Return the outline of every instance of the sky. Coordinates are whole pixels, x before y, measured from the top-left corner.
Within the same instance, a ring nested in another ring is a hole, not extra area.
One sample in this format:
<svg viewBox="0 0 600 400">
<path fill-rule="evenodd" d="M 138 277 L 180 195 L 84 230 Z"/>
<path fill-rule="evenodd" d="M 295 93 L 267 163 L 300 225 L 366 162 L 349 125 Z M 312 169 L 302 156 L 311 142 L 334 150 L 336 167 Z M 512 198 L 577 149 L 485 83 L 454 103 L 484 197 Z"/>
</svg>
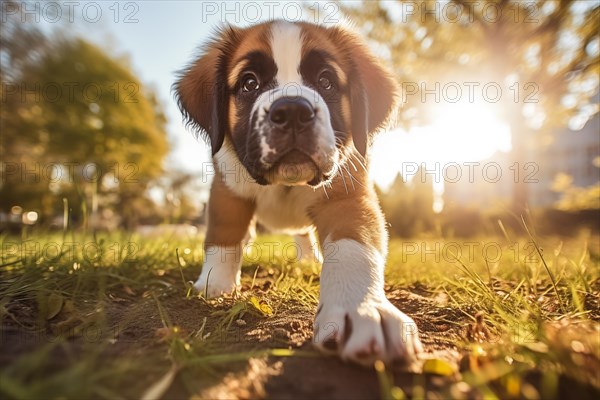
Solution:
<svg viewBox="0 0 600 400">
<path fill-rule="evenodd" d="M 127 55 L 134 71 L 144 83 L 156 91 L 164 107 L 168 120 L 168 133 L 172 149 L 165 167 L 195 172 L 207 171 L 210 159 L 208 147 L 183 126 L 181 115 L 171 93 L 171 86 L 176 79 L 176 73 L 192 60 L 200 45 L 207 40 L 215 29 L 225 21 L 239 26 L 274 18 L 315 20 L 314 16 L 299 7 L 297 2 L 290 2 L 190 1 L 159 1 L 116 2 L 112 1 L 79 1 L 70 9 L 64 8 L 61 21 L 68 30 L 97 44 L 114 56 Z M 406 163 L 426 163 L 430 165 L 448 162 L 478 161 L 488 157 L 498 150 L 508 151 L 510 147 L 510 135 L 507 127 L 495 119 L 492 111 L 479 104 L 458 104 L 439 116 L 437 124 L 413 129 L 409 132 L 398 130 L 379 135 L 373 146 L 370 166 L 372 179 L 384 188 L 390 184 Z M 321 10 L 318 19 L 337 22 L 339 14 L 333 3 L 326 3 L 328 8 Z M 436 192 L 441 193 L 443 186 L 439 181 L 435 186 Z M 483 127 L 487 127 L 485 136 L 481 134 Z M 491 125 L 495 131 L 488 132 Z M 463 121 L 470 121 L 466 127 Z"/>
</svg>

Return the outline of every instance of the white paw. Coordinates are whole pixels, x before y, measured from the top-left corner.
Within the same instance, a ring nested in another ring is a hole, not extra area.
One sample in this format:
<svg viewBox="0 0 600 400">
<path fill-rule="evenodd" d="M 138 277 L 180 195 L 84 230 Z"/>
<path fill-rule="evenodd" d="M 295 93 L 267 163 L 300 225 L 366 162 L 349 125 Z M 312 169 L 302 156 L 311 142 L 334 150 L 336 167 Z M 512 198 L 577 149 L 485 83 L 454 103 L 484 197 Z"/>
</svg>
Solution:
<svg viewBox="0 0 600 400">
<path fill-rule="evenodd" d="M 372 366 L 377 359 L 386 362 L 397 360 L 413 361 L 422 350 L 422 345 L 419 339 L 417 327 L 413 320 L 395 307 L 384 296 L 371 299 L 367 299 L 355 306 L 328 303 L 320 305 L 314 322 L 314 345 L 323 352 L 336 353 L 344 360 L 350 360 L 366 366 Z"/>
<path fill-rule="evenodd" d="M 200 294 L 208 298 L 217 297 L 223 294 L 231 294 L 240 284 L 240 278 L 241 274 L 240 269 L 241 257 L 239 254 L 241 250 L 239 246 L 229 248 L 216 246 L 207 248 L 205 255 L 205 261 L 200 275 L 198 279 L 194 284 L 194 288 L 198 290 Z"/>
<path fill-rule="evenodd" d="M 231 276 L 231 274 L 223 274 L 218 266 L 212 269 L 205 265 L 199 278 L 194 284 L 194 288 L 199 291 L 199 293 L 208 298 L 218 297 L 224 294 L 230 294 L 239 286 L 240 282 L 239 272 L 236 276 Z"/>
</svg>

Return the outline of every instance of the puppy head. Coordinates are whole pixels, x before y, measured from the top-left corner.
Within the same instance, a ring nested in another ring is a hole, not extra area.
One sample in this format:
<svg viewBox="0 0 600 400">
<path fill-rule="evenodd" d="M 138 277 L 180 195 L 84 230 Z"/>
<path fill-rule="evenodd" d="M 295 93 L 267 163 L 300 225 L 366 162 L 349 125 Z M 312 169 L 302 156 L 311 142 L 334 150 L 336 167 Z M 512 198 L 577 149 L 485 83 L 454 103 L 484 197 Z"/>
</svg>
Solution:
<svg viewBox="0 0 600 400">
<path fill-rule="evenodd" d="M 394 104 L 398 85 L 370 53 L 365 45 L 353 34 L 340 28 L 327 28 L 306 23 L 272 21 L 247 28 L 228 27 L 222 30 L 206 46 L 203 54 L 184 71 L 174 86 L 177 100 L 187 122 L 208 138 L 214 156 L 221 148 L 226 137 L 231 144 L 237 157 L 257 183 L 318 186 L 328 181 L 335 175 L 338 166 L 355 149 L 365 157 L 369 138 L 387 119 Z"/>
</svg>

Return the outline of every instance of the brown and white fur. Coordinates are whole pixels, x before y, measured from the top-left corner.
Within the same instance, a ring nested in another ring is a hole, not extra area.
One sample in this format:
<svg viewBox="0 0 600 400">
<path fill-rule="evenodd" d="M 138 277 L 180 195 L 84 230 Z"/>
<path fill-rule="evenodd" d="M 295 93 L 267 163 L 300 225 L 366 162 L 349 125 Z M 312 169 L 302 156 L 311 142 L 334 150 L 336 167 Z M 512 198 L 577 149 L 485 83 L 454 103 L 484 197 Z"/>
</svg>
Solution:
<svg viewBox="0 0 600 400">
<path fill-rule="evenodd" d="M 194 287 L 212 297 L 233 291 L 239 285 L 243 242 L 253 218 L 271 230 L 299 234 L 312 234 L 316 228 L 323 253 L 320 299 L 314 323 L 314 343 L 319 349 L 365 365 L 372 365 L 375 360 L 413 359 L 422 348 L 414 322 L 390 303 L 384 294 L 384 267 L 387 254 L 387 235 L 384 219 L 365 168 L 369 137 L 386 122 L 394 106 L 397 90 L 395 81 L 354 34 L 339 27 L 327 28 L 311 24 L 271 21 L 247 28 L 228 27 L 221 30 L 200 55 L 181 75 L 174 87 L 177 99 L 187 121 L 209 139 L 216 173 L 210 192 L 204 266 Z"/>
</svg>

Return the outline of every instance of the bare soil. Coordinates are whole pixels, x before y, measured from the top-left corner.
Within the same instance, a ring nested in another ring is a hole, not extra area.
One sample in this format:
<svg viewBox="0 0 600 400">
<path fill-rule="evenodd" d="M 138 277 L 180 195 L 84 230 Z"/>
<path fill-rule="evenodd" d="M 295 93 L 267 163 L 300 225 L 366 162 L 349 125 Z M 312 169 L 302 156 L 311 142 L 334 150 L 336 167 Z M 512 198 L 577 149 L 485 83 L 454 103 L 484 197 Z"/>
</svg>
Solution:
<svg viewBox="0 0 600 400">
<path fill-rule="evenodd" d="M 128 359 L 149 360 L 143 372 L 124 380 L 127 384 L 112 388 L 126 398 L 139 398 L 146 389 L 157 382 L 172 367 L 165 344 L 164 318 L 183 333 L 196 332 L 204 324 L 204 332 L 219 332 L 218 325 L 224 320 L 214 312 L 227 312 L 233 303 L 231 299 L 209 304 L 197 297 L 185 298 L 179 290 L 167 290 L 158 295 L 122 287 L 107 294 L 102 302 L 82 302 L 72 306 L 77 312 L 69 311 L 66 305 L 56 318 L 41 321 L 35 302 L 12 300 L 7 307 L 16 320 L 4 317 L 2 322 L 0 363 L 7 365 L 23 355 L 62 336 L 69 337 L 70 349 L 58 346 L 51 351 L 53 368 L 66 367 L 78 354 L 88 354 L 95 342 L 99 369 L 104 362 Z M 238 361 L 216 362 L 208 368 L 182 368 L 162 398 L 171 399 L 206 398 L 224 399 L 239 398 L 305 399 L 381 399 L 380 385 L 375 371 L 341 361 L 337 358 L 318 355 L 311 346 L 313 311 L 291 299 L 284 302 L 271 317 L 263 317 L 248 313 L 232 323 L 222 336 L 207 341 L 207 354 L 228 354 L 276 348 L 299 349 L 299 355 L 290 357 L 252 356 Z M 456 343 L 463 343 L 474 321 L 468 315 L 476 315 L 476 310 L 457 310 L 447 305 L 448 300 L 444 294 L 429 292 L 418 285 L 408 289 L 386 288 L 388 298 L 400 309 L 416 321 L 426 352 L 421 358 L 421 364 L 408 368 L 404 365 L 387 366 L 395 384 L 411 398 L 416 386 L 426 398 L 444 398 L 457 377 L 417 373 L 425 359 L 442 359 L 458 367 L 465 352 Z M 564 392 L 561 388 L 560 397 L 593 398 L 598 393 Z M 452 397 L 481 398 L 480 394 L 469 389 L 459 393 L 452 392 Z M 94 314 L 101 309 L 98 325 L 105 328 L 94 328 Z M 570 387 L 567 381 L 560 388 Z"/>
<path fill-rule="evenodd" d="M 186 370 L 179 373 L 164 398 L 188 398 L 194 394 L 202 398 L 256 398 L 303 399 L 308 398 L 353 399 L 380 398 L 378 380 L 375 371 L 343 362 L 335 357 L 326 357 L 316 354 L 311 346 L 313 311 L 291 300 L 285 302 L 273 317 L 260 317 L 247 312 L 241 321 L 234 322 L 223 336 L 209 341 L 213 352 L 232 353 L 274 348 L 299 349 L 310 356 L 278 357 L 259 357 L 213 365 L 209 371 Z M 121 391 L 124 396 L 134 398 L 159 379 L 170 367 L 160 332 L 165 327 L 155 298 L 147 294 L 135 293 L 129 289 L 109 294 L 101 306 L 103 319 L 101 324 L 89 324 L 82 330 L 83 323 L 99 308 L 99 304 L 76 304 L 77 313 L 63 312 L 49 322 L 40 320 L 34 302 L 12 301 L 9 308 L 20 324 L 8 318 L 3 319 L 1 363 L 11 363 L 18 357 L 44 344 L 57 341 L 58 337 L 68 337 L 71 345 L 69 352 L 79 349 L 83 353 L 89 351 L 90 343 L 103 343 L 99 360 L 116 360 L 129 357 L 163 359 L 165 364 L 158 363 Z M 420 329 L 422 341 L 428 352 L 425 357 L 443 358 L 453 363 L 458 363 L 459 350 L 453 345 L 462 333 L 457 321 L 465 318 L 439 302 L 410 291 L 389 289 L 388 295 L 392 302 L 415 320 Z M 205 323 L 204 332 L 213 332 L 222 319 L 214 316 L 215 306 L 197 298 L 185 298 L 179 295 L 168 295 L 159 299 L 171 325 L 179 327 L 182 332 L 195 332 Z M 393 367 L 394 383 L 403 388 L 408 396 L 418 376 L 399 364 Z M 72 358 L 72 354 L 67 357 L 63 347 L 53 349 L 52 362 L 56 368 L 66 367 Z M 447 384 L 449 378 L 429 377 L 426 381 L 427 388 L 434 391 Z M 227 300 L 215 308 L 226 310 L 231 306 Z"/>
</svg>

